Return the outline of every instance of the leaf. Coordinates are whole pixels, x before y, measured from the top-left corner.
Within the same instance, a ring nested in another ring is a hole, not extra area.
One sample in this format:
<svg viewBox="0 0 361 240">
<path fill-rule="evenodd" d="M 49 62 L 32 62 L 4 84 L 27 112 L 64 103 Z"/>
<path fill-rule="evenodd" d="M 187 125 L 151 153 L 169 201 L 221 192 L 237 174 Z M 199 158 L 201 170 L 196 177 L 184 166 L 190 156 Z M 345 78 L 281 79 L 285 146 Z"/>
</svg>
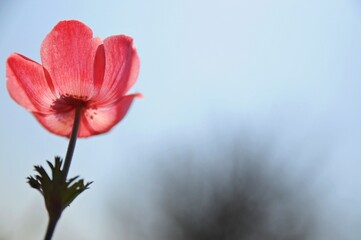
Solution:
<svg viewBox="0 0 361 240">
<path fill-rule="evenodd" d="M 43 195 L 45 202 L 46 207 L 50 217 L 56 218 L 60 216 L 63 210 L 73 202 L 84 190 L 88 189 L 92 181 L 85 184 L 83 179 L 78 179 L 80 176 L 76 176 L 67 180 L 63 178 L 64 172 L 61 170 L 63 161 L 59 156 L 55 156 L 55 163 L 53 164 L 49 161 L 47 161 L 52 173 L 52 180 L 49 176 L 43 167 L 38 165 L 34 167 L 37 174 L 33 176 L 29 176 L 27 179 L 30 186 L 38 190 Z"/>
</svg>

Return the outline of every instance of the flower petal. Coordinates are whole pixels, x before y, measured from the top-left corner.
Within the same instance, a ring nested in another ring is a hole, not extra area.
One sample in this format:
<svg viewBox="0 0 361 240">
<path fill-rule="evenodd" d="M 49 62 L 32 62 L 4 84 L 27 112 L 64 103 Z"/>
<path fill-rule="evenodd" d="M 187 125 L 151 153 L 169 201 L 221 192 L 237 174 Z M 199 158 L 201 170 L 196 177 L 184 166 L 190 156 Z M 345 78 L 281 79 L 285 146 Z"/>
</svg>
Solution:
<svg viewBox="0 0 361 240">
<path fill-rule="evenodd" d="M 42 126 L 52 133 L 62 136 L 69 137 L 71 133 L 74 121 L 75 111 L 75 107 L 74 109 L 67 111 L 58 113 L 46 114 L 37 113 L 33 113 L 36 118 L 41 124 Z"/>
<path fill-rule="evenodd" d="M 126 114 L 131 104 L 135 97 L 141 97 L 141 94 L 134 94 L 128 95 L 122 98 L 116 103 L 112 105 L 103 107 L 87 109 L 82 120 L 79 135 L 79 137 L 87 137 L 107 132 L 122 119 Z"/>
<path fill-rule="evenodd" d="M 83 138 L 92 136 L 107 132 L 123 118 L 126 114 L 132 102 L 135 97 L 142 97 L 142 94 L 133 94 L 122 97 L 117 103 L 110 106 L 103 107 L 97 108 L 93 108 L 85 109 L 81 118 L 80 128 L 78 135 L 79 138 Z M 49 131 L 55 134 L 62 136 L 69 137 L 71 133 L 73 125 L 75 112 L 75 108 L 71 110 L 58 113 L 48 114 L 34 113 L 34 115 L 41 124 Z"/>
<path fill-rule="evenodd" d="M 86 97 L 90 98 L 98 93 L 99 87 L 102 83 L 103 79 L 100 77 L 94 77 L 102 74 L 95 73 L 94 66 L 95 62 L 105 62 L 100 59 L 96 60 L 96 56 L 101 58 L 105 56 L 97 54 L 99 46 L 103 43 L 100 38 L 93 38 L 92 30 L 84 24 L 78 21 L 73 20 L 69 21 L 60 21 L 47 36 L 43 42 L 41 48 L 41 57 L 43 65 L 48 71 L 53 80 L 54 85 L 59 95 L 63 95 L 67 94 L 72 95 Z M 97 66 L 101 66 L 101 64 L 97 64 Z"/>
<path fill-rule="evenodd" d="M 126 94 L 129 89 L 133 86 L 138 76 L 140 64 L 139 58 L 136 50 L 133 44 L 133 38 L 123 35 L 118 35 L 116 36 L 109 37 L 104 40 L 105 60 L 105 68 L 104 79 L 102 87 L 99 94 L 96 99 L 101 105 L 105 105 L 112 104 L 117 101 Z"/>
<path fill-rule="evenodd" d="M 51 106 L 55 99 L 53 86 L 49 75 L 46 70 L 39 64 L 17 53 L 12 53 L 7 60 L 6 72 L 7 80 L 7 86 L 10 96 L 19 104 L 30 111 L 35 112 L 47 113 L 51 111 Z"/>
</svg>

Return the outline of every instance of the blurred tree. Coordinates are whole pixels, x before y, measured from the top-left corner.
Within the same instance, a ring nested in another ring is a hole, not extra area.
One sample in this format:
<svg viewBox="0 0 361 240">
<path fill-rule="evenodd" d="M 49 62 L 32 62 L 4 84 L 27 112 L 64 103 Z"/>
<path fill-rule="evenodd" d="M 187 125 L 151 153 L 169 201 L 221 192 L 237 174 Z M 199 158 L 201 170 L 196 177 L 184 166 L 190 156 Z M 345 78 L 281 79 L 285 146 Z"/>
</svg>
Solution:
<svg viewBox="0 0 361 240">
<path fill-rule="evenodd" d="M 257 162 L 246 162 L 240 166 L 235 166 L 231 169 L 220 169 L 214 174 L 207 176 L 195 176 L 175 179 L 176 174 L 169 175 L 166 181 L 168 185 L 164 191 L 162 204 L 173 226 L 162 230 L 167 232 L 167 239 L 188 240 L 244 240 L 268 239 L 283 240 L 308 240 L 313 228 L 314 221 L 310 205 L 306 198 L 302 199 L 298 189 L 289 188 L 282 181 L 290 181 L 285 175 L 280 181 L 279 177 L 264 165 Z M 246 159 L 234 157 L 233 161 L 249 161 Z"/>
<path fill-rule="evenodd" d="M 151 216 L 146 216 L 147 211 L 136 206 L 132 206 L 133 210 L 129 210 L 129 204 L 126 211 L 119 206 L 111 210 L 115 220 L 116 230 L 127 232 L 127 239 L 188 240 L 300 240 L 314 239 L 312 235 L 315 229 L 316 223 L 310 193 L 306 190 L 307 183 L 298 184 L 284 169 L 275 167 L 268 151 L 250 146 L 240 148 L 237 143 L 234 148 L 222 146 L 218 152 L 213 147 L 211 153 L 199 154 L 194 149 L 190 151 L 171 151 L 173 156 L 167 156 L 168 161 L 156 162 L 163 167 L 156 168 L 160 177 L 157 181 L 159 192 L 153 192 L 159 197 L 148 197 L 147 202 L 154 200 L 161 217 Z"/>
</svg>

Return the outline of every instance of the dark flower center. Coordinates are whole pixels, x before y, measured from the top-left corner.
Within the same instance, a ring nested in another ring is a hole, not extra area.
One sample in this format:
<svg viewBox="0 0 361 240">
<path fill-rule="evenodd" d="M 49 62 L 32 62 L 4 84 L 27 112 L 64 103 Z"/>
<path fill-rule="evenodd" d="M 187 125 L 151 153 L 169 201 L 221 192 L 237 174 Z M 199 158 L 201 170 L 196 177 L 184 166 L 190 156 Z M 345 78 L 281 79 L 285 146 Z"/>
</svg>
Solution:
<svg viewBox="0 0 361 240">
<path fill-rule="evenodd" d="M 66 110 L 72 108 L 83 107 L 87 107 L 89 101 L 87 96 L 83 96 L 66 94 L 64 95 L 62 95 L 52 103 L 51 108 L 55 110 Z"/>
</svg>

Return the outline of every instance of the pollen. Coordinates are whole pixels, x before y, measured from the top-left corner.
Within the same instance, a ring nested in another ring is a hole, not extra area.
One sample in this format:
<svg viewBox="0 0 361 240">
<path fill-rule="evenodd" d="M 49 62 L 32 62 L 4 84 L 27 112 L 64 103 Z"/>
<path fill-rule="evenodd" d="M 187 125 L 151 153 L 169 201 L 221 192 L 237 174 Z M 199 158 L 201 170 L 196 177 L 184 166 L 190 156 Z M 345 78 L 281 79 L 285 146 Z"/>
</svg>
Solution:
<svg viewBox="0 0 361 240">
<path fill-rule="evenodd" d="M 90 118 L 90 120 L 94 120 L 94 119 L 97 114 L 97 108 L 95 107 L 89 107 L 85 113 L 85 116 L 88 118 Z"/>
<path fill-rule="evenodd" d="M 88 98 L 89 97 L 85 96 L 76 95 L 68 94 L 69 93 L 61 95 L 59 99 L 54 100 L 51 106 L 52 109 L 56 110 L 60 110 L 65 108 L 74 107 L 86 107 L 88 103 Z"/>
</svg>

